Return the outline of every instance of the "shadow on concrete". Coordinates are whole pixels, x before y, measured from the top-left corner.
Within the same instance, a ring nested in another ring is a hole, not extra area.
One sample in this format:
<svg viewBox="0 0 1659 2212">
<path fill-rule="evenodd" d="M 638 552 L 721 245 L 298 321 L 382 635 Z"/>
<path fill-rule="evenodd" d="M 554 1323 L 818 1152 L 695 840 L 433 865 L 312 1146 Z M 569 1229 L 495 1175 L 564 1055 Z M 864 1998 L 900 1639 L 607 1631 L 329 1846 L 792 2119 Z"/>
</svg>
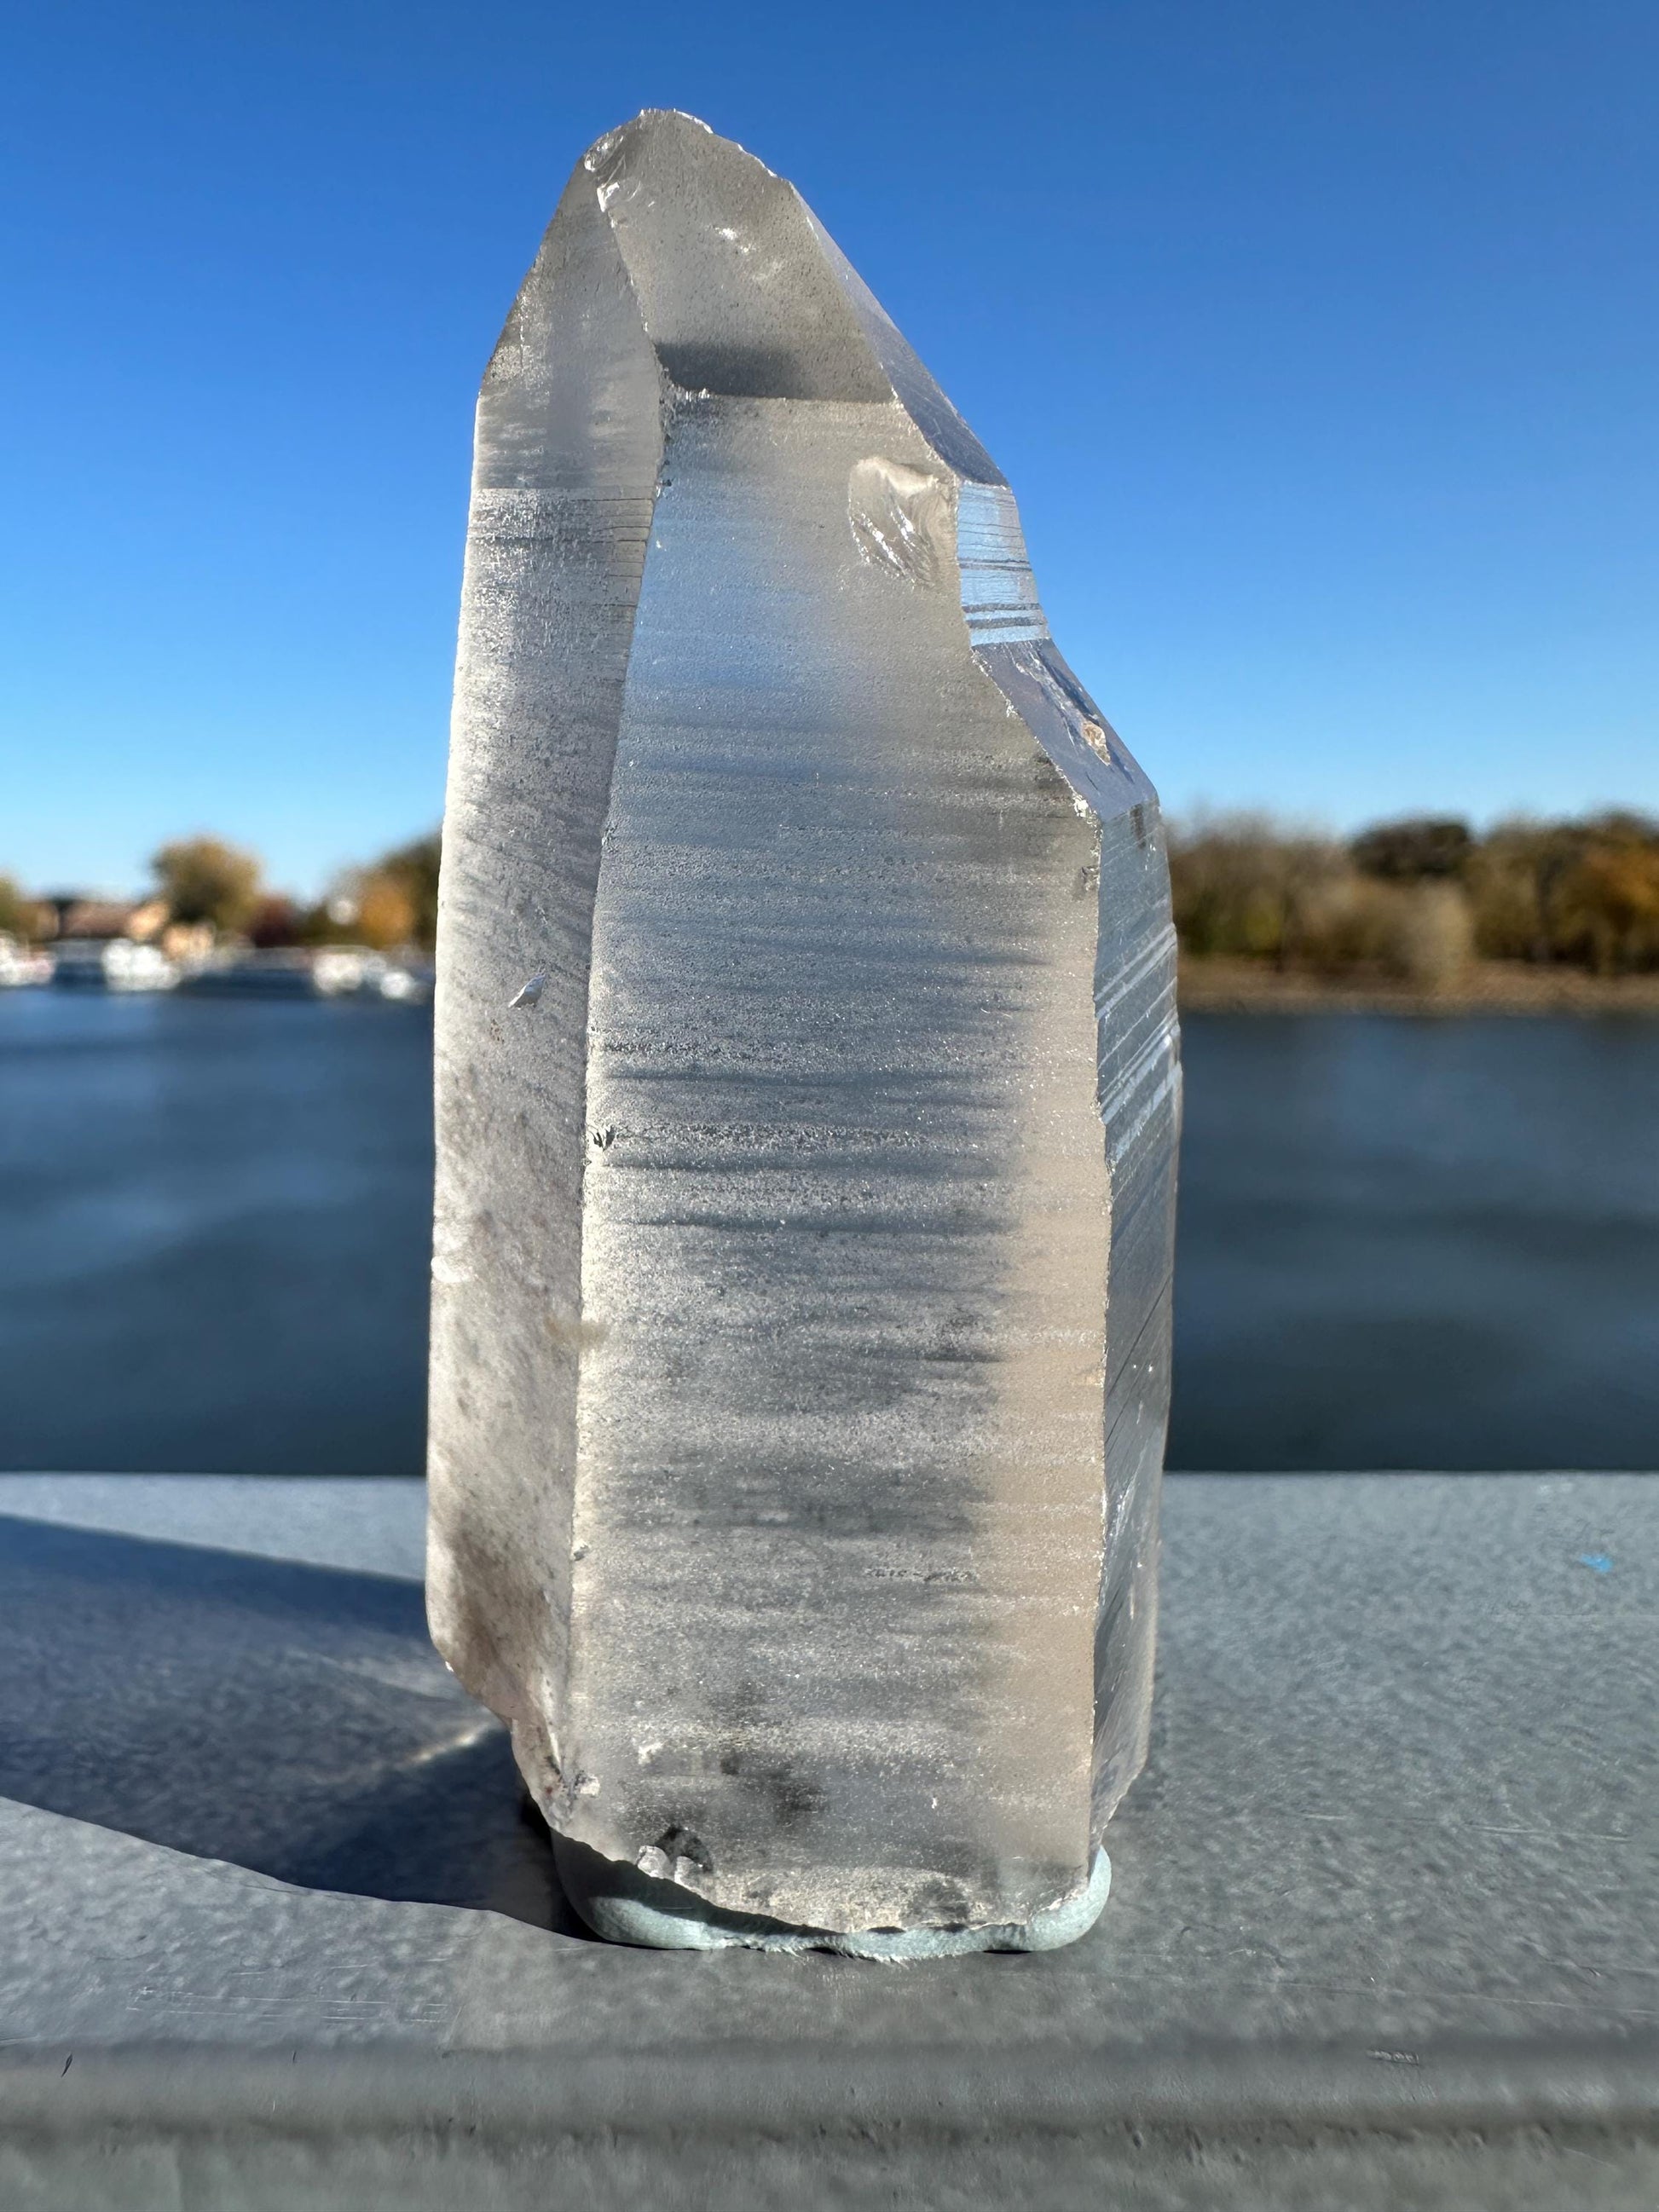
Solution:
<svg viewBox="0 0 1659 2212">
<path fill-rule="evenodd" d="M 560 1890 L 544 1828 L 520 1788 L 504 1729 L 460 1690 L 428 1643 L 421 1586 L 387 1577 L 0 1516 L 0 1796 L 307 1887 L 384 1899 L 485 1908 L 574 1936 L 586 1933 Z"/>
</svg>

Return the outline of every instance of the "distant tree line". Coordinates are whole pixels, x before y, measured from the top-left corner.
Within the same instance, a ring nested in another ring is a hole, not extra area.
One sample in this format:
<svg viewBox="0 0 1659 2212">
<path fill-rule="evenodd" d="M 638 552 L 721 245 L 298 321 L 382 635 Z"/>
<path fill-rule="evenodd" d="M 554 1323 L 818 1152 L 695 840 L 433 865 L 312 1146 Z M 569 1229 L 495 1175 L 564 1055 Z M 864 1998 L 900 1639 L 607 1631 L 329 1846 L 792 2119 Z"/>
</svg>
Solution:
<svg viewBox="0 0 1659 2212">
<path fill-rule="evenodd" d="M 1420 817 L 1378 824 L 1346 841 L 1291 831 L 1261 816 L 1231 815 L 1175 825 L 1170 840 L 1176 919 L 1182 951 L 1195 958 L 1231 956 L 1328 974 L 1368 971 L 1430 987 L 1451 980 L 1474 958 L 1568 964 L 1605 975 L 1659 969 L 1659 822 L 1632 812 L 1608 811 L 1568 822 L 1509 820 L 1479 836 L 1460 819 Z"/>
<path fill-rule="evenodd" d="M 1632 812 L 1609 811 L 1569 822 L 1507 821 L 1479 836 L 1459 818 L 1419 817 L 1377 824 L 1346 841 L 1287 829 L 1261 815 L 1224 815 L 1171 826 L 1170 856 L 1176 921 L 1183 953 L 1193 958 L 1234 957 L 1324 974 L 1372 973 L 1430 987 L 1455 979 L 1473 957 L 1573 965 L 1602 975 L 1659 970 L 1659 821 Z M 155 906 L 166 926 L 269 948 L 348 943 L 430 954 L 435 933 L 441 836 L 436 830 L 342 874 L 321 900 L 307 904 L 266 886 L 257 855 L 209 836 L 166 844 L 154 857 Z M 0 875 L 0 932 L 24 939 L 50 934 L 52 910 Z"/>
<path fill-rule="evenodd" d="M 155 896 L 137 907 L 147 935 L 191 931 L 208 942 L 245 941 L 265 949 L 345 943 L 430 954 L 435 936 L 441 836 L 435 830 L 368 864 L 344 871 L 319 901 L 306 903 L 266 885 L 259 857 L 215 836 L 200 835 L 170 842 L 152 857 Z M 58 924 L 53 902 L 31 897 L 9 877 L 0 875 L 0 932 L 23 939 L 46 938 Z"/>
</svg>

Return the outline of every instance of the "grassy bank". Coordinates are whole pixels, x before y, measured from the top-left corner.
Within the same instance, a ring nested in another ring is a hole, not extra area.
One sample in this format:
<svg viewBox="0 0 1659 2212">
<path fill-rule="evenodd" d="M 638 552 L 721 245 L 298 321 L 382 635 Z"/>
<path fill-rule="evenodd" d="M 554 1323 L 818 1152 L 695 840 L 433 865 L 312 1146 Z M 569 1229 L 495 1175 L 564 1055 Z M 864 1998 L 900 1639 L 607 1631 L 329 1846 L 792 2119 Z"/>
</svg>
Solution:
<svg viewBox="0 0 1659 2212">
<path fill-rule="evenodd" d="M 1248 957 L 1182 957 L 1179 975 L 1179 1002 L 1182 1012 L 1315 1013 L 1337 1012 L 1437 1015 L 1622 1014 L 1659 1016 L 1659 973 L 1602 976 L 1565 967 L 1542 967 L 1511 961 L 1474 961 L 1455 980 L 1428 988 L 1387 975 L 1284 969 Z"/>
</svg>

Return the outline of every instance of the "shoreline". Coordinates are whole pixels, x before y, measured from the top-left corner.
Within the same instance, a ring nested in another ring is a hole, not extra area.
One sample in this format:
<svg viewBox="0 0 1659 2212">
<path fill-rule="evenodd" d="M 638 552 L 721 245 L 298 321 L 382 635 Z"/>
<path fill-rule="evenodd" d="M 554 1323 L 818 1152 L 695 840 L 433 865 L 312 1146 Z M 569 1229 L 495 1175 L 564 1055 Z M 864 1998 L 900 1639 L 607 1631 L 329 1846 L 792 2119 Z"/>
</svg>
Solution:
<svg viewBox="0 0 1659 2212">
<path fill-rule="evenodd" d="M 1659 1016 L 1659 974 L 1600 977 L 1576 969 L 1511 962 L 1476 962 L 1458 982 L 1434 989 L 1375 977 L 1346 978 L 1309 971 L 1279 970 L 1263 960 L 1181 957 L 1176 996 L 1180 1012 L 1279 1014 L 1381 1013 L 1416 1016 L 1611 1014 Z"/>
</svg>

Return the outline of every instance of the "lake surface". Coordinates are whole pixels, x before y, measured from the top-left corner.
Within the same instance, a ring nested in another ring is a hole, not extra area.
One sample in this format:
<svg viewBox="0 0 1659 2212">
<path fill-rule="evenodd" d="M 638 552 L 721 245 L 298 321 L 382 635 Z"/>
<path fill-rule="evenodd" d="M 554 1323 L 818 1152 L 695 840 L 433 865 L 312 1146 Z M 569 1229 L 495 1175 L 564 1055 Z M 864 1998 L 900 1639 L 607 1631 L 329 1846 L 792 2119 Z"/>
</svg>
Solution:
<svg viewBox="0 0 1659 2212">
<path fill-rule="evenodd" d="M 1192 1016 L 1184 1025 L 1188 1085 L 1176 1280 L 1176 1388 L 1170 1464 L 1193 1469 L 1659 1468 L 1659 1021 L 1634 1018 Z"/>
<path fill-rule="evenodd" d="M 0 994 L 0 1467 L 72 1470 L 413 1474 L 422 1468 L 432 1139 L 429 1013 L 381 1002 L 200 1000 L 44 990 Z"/>
<path fill-rule="evenodd" d="M 1659 1468 L 1659 1021 L 1197 1015 L 1188 1018 L 1171 1466 L 1218 1469 Z M 31 991 L 0 994 L 0 1468 L 405 1474 L 421 1468 L 431 1139 L 429 1013 L 379 1003 L 230 1001 Z"/>
</svg>

